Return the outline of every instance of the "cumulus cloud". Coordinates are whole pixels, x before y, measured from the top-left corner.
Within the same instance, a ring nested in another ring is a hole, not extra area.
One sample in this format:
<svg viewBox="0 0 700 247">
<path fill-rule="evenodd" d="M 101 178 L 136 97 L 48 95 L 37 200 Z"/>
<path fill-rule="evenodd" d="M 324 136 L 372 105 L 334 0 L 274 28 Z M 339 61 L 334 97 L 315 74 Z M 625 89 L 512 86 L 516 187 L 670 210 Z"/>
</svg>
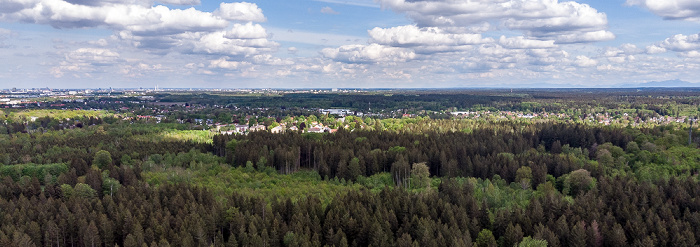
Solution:
<svg viewBox="0 0 700 247">
<path fill-rule="evenodd" d="M 627 0 L 627 4 L 639 6 L 648 9 L 653 13 L 664 18 L 664 19 L 673 20 L 700 21 L 700 2 L 695 0 Z"/>
<path fill-rule="evenodd" d="M 111 51 L 107 49 L 89 48 L 81 48 L 66 54 L 66 60 L 71 62 L 78 63 L 88 63 L 94 65 L 102 65 L 113 64 L 118 61 L 120 56 L 119 53 Z"/>
<path fill-rule="evenodd" d="M 255 3 L 241 2 L 237 2 L 235 3 L 221 3 L 219 9 L 213 12 L 216 15 L 227 20 L 235 21 L 254 22 L 265 22 L 266 19 L 261 10 Z"/>
<path fill-rule="evenodd" d="M 340 13 L 334 10 L 330 7 L 326 6 L 327 7 L 324 7 L 319 11 L 324 14 L 328 14 L 335 15 L 340 14 Z"/>
<path fill-rule="evenodd" d="M 509 38 L 504 37 L 506 36 L 501 36 L 499 40 L 499 44 L 505 47 L 515 49 L 534 49 L 551 48 L 556 47 L 553 40 L 539 40 L 527 39 L 521 36 Z"/>
<path fill-rule="evenodd" d="M 53 76 L 58 78 L 63 77 L 66 73 L 70 72 L 74 73 L 74 76 L 90 76 L 90 73 L 99 71 L 98 68 L 116 64 L 116 63 L 121 61 L 120 54 L 107 49 L 91 48 L 80 48 L 65 54 L 65 60 L 59 63 L 59 65 L 52 68 L 51 73 Z"/>
<path fill-rule="evenodd" d="M 254 55 L 266 52 L 272 52 L 279 44 L 264 38 L 256 38 L 259 34 L 254 32 L 250 33 L 245 31 L 239 32 L 235 28 L 228 31 L 223 31 L 201 34 L 192 34 L 187 37 L 182 37 L 180 43 L 185 47 L 192 46 L 192 51 L 196 53 L 215 54 L 237 56 L 247 56 Z"/>
<path fill-rule="evenodd" d="M 201 4 L 201 0 L 64 0 L 67 2 L 74 4 L 90 6 L 100 6 L 112 4 L 122 4 L 135 5 L 150 6 L 156 3 L 175 5 L 197 5 Z"/>
<path fill-rule="evenodd" d="M 145 35 L 163 35 L 195 31 L 211 31 L 224 28 L 229 24 L 225 20 L 210 13 L 196 10 L 192 8 L 182 10 L 169 8 L 161 5 L 155 6 L 147 6 L 136 4 L 124 4 L 120 1 L 114 4 L 109 1 L 97 1 L 97 5 L 86 5 L 59 0 L 35 0 L 31 1 L 15 0 L 5 0 L 5 4 L 21 7 L 17 8 L 11 8 L 6 12 L 0 15 L 0 20 L 9 21 L 19 21 L 29 23 L 46 24 L 58 28 L 81 28 L 104 27 L 116 30 L 126 30 Z"/>
<path fill-rule="evenodd" d="M 421 27 L 441 27 L 447 29 L 459 30 L 466 26 L 483 25 L 484 22 L 499 22 L 509 29 L 522 31 L 528 36 L 540 39 L 553 39 L 559 43 L 593 42 L 614 39 L 613 34 L 607 30 L 607 16 L 586 4 L 581 4 L 573 1 L 561 2 L 557 0 L 503 0 L 495 2 L 491 0 L 457 1 L 413 0 L 377 0 L 383 8 L 388 8 L 400 13 L 404 13 Z"/>
<path fill-rule="evenodd" d="M 203 65 L 189 70 L 199 73 L 215 72 L 221 70 L 255 66 L 282 66 L 289 65 L 289 61 L 270 56 L 280 44 L 269 40 L 270 36 L 262 25 L 255 23 L 267 21 L 262 11 L 256 4 L 245 2 L 221 3 L 218 9 L 211 12 L 201 11 L 194 8 L 170 8 L 165 5 L 200 5 L 202 0 L 0 0 L 0 21 L 13 22 L 20 22 L 52 26 L 59 29 L 78 28 L 98 28 L 112 30 L 114 34 L 109 38 L 81 43 L 95 48 L 82 48 L 65 53 L 62 61 L 53 63 L 51 73 L 56 77 L 67 75 L 86 77 L 109 70 L 127 77 L 142 76 L 154 71 L 162 71 L 158 62 L 133 63 L 134 58 L 145 51 L 150 54 L 161 55 L 185 56 L 196 59 L 196 55 L 206 55 L 205 59 L 199 62 Z M 122 58 L 119 54 L 107 48 L 118 46 L 126 58 Z M 5 33 L 0 28 L 0 47 Z M 211 56 L 224 57 L 224 59 L 210 61 Z M 130 46 L 136 50 L 130 50 L 122 45 Z"/>
<path fill-rule="evenodd" d="M 577 66 L 584 67 L 590 67 L 595 66 L 598 64 L 597 61 L 586 56 L 580 55 L 582 56 L 577 56 L 576 59 L 575 63 Z"/>
<path fill-rule="evenodd" d="M 160 72 L 165 72 L 170 70 L 161 64 L 149 64 L 141 62 L 137 62 L 133 64 L 127 64 L 119 66 L 121 67 L 119 73 L 126 77 L 133 78 L 145 76 L 145 75 Z"/>
<path fill-rule="evenodd" d="M 108 11 L 106 16 L 105 23 L 117 29 L 130 31 L 137 35 L 144 36 L 153 36 L 168 35 L 189 32 L 202 32 L 219 30 L 227 26 L 227 22 L 207 12 L 202 12 L 191 8 L 182 10 L 178 9 L 170 9 L 164 6 L 156 6 L 148 9 L 130 6 L 125 6 Z"/>
<path fill-rule="evenodd" d="M 368 31 L 372 42 L 384 45 L 403 47 L 428 46 L 439 46 L 443 45 L 456 46 L 480 44 L 492 41 L 492 39 L 484 38 L 479 34 L 458 34 L 448 33 L 437 27 L 421 28 L 414 25 L 401 26 L 389 28 L 375 28 Z"/>
<path fill-rule="evenodd" d="M 267 33 L 265 29 L 261 25 L 257 24 L 253 24 L 249 22 L 245 24 L 240 24 L 236 23 L 231 30 L 227 31 L 225 37 L 231 39 L 264 39 L 267 37 Z"/>
<path fill-rule="evenodd" d="M 657 45 L 646 46 L 646 53 L 650 54 L 654 54 L 663 53 L 667 51 L 666 49 Z"/>
<path fill-rule="evenodd" d="M 696 58 L 700 51 L 700 34 L 686 35 L 681 34 L 677 34 L 662 41 L 652 45 L 646 46 L 646 53 L 651 54 L 664 53 L 670 51 L 677 52 L 679 56 L 683 57 L 692 58 Z"/>
<path fill-rule="evenodd" d="M 622 63 L 622 62 L 635 60 L 635 55 L 642 53 L 643 51 L 633 44 L 626 43 L 618 47 L 610 47 L 606 48 L 602 55 L 602 56 L 607 58 L 609 62 L 618 63 Z"/>
<path fill-rule="evenodd" d="M 685 52 L 695 50 L 700 50 L 700 34 L 695 34 L 686 36 L 682 34 L 678 34 L 664 40 L 655 46 L 669 50 L 680 52 Z"/>
<path fill-rule="evenodd" d="M 214 60 L 210 61 L 209 68 L 223 69 L 232 70 L 240 69 L 241 67 L 250 66 L 250 63 L 246 62 L 232 61 L 228 61 L 229 57 L 223 57 L 216 60 Z"/>
<path fill-rule="evenodd" d="M 336 48 L 326 48 L 321 51 L 322 56 L 339 62 L 350 63 L 367 63 L 390 62 L 403 62 L 414 59 L 417 55 L 413 51 L 408 49 L 395 47 L 390 47 L 377 44 L 372 44 L 368 45 L 347 45 Z"/>
<path fill-rule="evenodd" d="M 166 54 L 174 51 L 187 54 L 196 53 L 245 57 L 273 51 L 279 44 L 269 40 L 266 31 L 261 25 L 252 23 L 266 20 L 257 4 L 244 2 L 230 3 L 221 3 L 219 9 L 213 12 L 203 12 L 193 8 L 181 9 L 171 9 L 162 5 L 154 5 L 153 0 L 3 0 L 3 5 L 11 6 L 0 11 L 0 20 L 52 25 L 57 28 L 107 28 L 115 31 L 114 38 L 139 48 L 148 50 L 154 53 Z M 161 0 L 157 3 L 176 4 L 180 5 L 199 4 L 200 0 Z M 103 40 L 93 45 L 105 47 L 107 43 Z M 233 24 L 232 28 L 225 30 L 230 25 L 229 21 L 245 22 Z"/>
<path fill-rule="evenodd" d="M 200 5 L 202 1 L 198 0 L 157 0 L 157 2 L 165 4 L 178 5 Z"/>
<path fill-rule="evenodd" d="M 683 53 L 682 52 L 682 56 L 690 58 L 700 58 L 700 51 L 691 51 Z"/>
<path fill-rule="evenodd" d="M 268 65 L 281 66 L 290 66 L 294 64 L 292 60 L 275 57 L 269 54 L 259 54 L 261 55 L 256 55 L 252 57 L 251 61 L 256 64 Z"/>
<path fill-rule="evenodd" d="M 572 32 L 570 31 L 566 31 L 558 33 L 553 36 L 548 37 L 554 39 L 558 43 L 581 43 L 590 42 L 605 41 L 614 39 L 615 35 L 611 32 L 606 30 L 597 30 L 599 31 L 584 32 L 580 32 L 576 31 Z M 542 37 L 547 37 L 543 35 Z"/>
</svg>

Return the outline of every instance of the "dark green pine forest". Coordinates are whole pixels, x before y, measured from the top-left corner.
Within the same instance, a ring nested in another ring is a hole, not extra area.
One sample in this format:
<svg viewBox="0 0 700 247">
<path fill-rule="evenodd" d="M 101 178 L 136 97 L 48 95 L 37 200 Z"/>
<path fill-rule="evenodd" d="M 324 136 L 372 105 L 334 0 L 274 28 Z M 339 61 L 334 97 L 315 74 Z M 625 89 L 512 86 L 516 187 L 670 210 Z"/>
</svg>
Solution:
<svg viewBox="0 0 700 247">
<path fill-rule="evenodd" d="M 380 95 L 357 95 L 363 101 L 379 102 L 369 107 L 348 104 L 350 95 L 317 98 L 296 96 L 293 101 L 281 96 L 244 97 L 213 95 L 206 102 L 198 95 L 155 95 L 166 102 L 189 102 L 183 105 L 137 103 L 93 98 L 82 104 L 83 109 L 51 107 L 50 100 L 43 107 L 5 108 L 0 115 L 0 246 L 424 246 L 696 246 L 700 241 L 700 151 L 697 125 L 689 126 L 698 113 L 698 94 L 611 92 L 592 102 L 588 93 L 566 92 L 500 96 L 494 92 L 447 94 L 431 91 L 429 97 Z M 316 107 L 346 107 L 366 116 L 332 116 L 312 109 Z M 268 130 L 227 133 L 225 128 L 236 124 L 248 126 L 265 125 Z M 311 133 L 313 125 L 328 127 L 324 133 Z M 276 134 L 270 128 L 283 125 L 287 130 Z M 445 106 L 445 97 L 463 100 Z M 466 117 L 449 111 L 472 111 Z M 166 116 L 157 121 L 145 114 Z M 274 104 L 263 110 L 265 98 Z"/>
</svg>

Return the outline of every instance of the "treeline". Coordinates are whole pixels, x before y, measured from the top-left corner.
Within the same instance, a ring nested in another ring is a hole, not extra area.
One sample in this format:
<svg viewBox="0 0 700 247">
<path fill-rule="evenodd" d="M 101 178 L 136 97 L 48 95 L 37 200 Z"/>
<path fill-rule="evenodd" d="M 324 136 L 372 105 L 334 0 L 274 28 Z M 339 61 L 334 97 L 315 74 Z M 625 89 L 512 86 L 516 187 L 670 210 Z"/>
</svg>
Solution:
<svg viewBox="0 0 700 247">
<path fill-rule="evenodd" d="M 257 132 L 246 135 L 224 135 L 214 136 L 214 153 L 226 157 L 231 164 L 242 166 L 249 162 L 273 167 L 286 174 L 301 169 L 313 169 L 326 178 L 338 177 L 353 181 L 359 176 L 370 176 L 377 173 L 392 171 L 392 166 L 426 162 L 432 176 L 445 177 L 467 177 L 490 178 L 497 174 L 509 183 L 515 181 L 516 173 L 520 167 L 531 167 L 534 177 L 534 186 L 546 181 L 546 175 L 557 177 L 582 168 L 592 172 L 595 178 L 604 175 L 605 169 L 596 162 L 589 162 L 589 158 L 597 158 L 598 146 L 607 143 L 622 149 L 639 134 L 638 130 L 613 128 L 575 124 L 544 123 L 525 125 L 514 124 L 510 122 L 494 122 L 466 133 L 461 131 L 440 133 L 428 131 L 421 134 L 383 131 L 339 131 L 331 135 L 290 133 L 276 134 Z"/>
<path fill-rule="evenodd" d="M 187 152 L 193 149 L 203 152 L 209 152 L 211 145 L 187 140 L 179 140 L 175 138 L 148 138 L 148 136 L 155 135 L 165 130 L 161 128 L 144 126 L 140 125 L 119 124 L 117 125 L 104 125 L 94 126 L 78 129 L 31 133 L 16 133 L 12 135 L 0 135 L 0 164 L 9 165 L 27 163 L 45 164 L 54 163 L 68 163 L 78 171 L 78 176 L 82 176 L 88 167 L 92 166 L 92 160 L 97 151 L 102 150 L 108 151 L 117 166 L 125 163 L 132 166 L 134 162 L 140 163 L 153 154 L 159 154 Z"/>
</svg>

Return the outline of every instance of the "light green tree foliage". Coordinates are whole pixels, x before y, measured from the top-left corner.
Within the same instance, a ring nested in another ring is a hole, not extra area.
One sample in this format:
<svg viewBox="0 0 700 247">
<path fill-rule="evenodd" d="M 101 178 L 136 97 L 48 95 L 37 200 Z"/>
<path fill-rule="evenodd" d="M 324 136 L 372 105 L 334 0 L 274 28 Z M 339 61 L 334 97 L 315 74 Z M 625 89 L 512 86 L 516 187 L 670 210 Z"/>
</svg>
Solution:
<svg viewBox="0 0 700 247">
<path fill-rule="evenodd" d="M 256 164 L 257 170 L 263 172 L 267 166 L 267 160 L 265 156 L 260 156 Z"/>
<path fill-rule="evenodd" d="M 413 187 L 416 188 L 422 188 L 429 187 L 430 185 L 430 177 L 429 179 L 430 174 L 429 169 L 424 161 L 421 163 L 414 163 L 412 167 L 411 174 L 411 179 L 413 182 Z"/>
<path fill-rule="evenodd" d="M 496 247 L 497 243 L 493 234 L 490 230 L 486 229 L 483 229 L 478 235 L 475 245 L 477 247 Z"/>
<path fill-rule="evenodd" d="M 520 184 L 523 189 L 527 189 L 531 187 L 532 173 L 532 171 L 530 167 L 524 166 L 519 168 L 516 172 L 516 179 L 515 181 Z"/>
<path fill-rule="evenodd" d="M 68 167 L 65 163 L 43 164 L 36 164 L 31 163 L 27 164 L 23 164 L 11 165 L 0 166 L 0 177 L 9 176 L 15 181 L 19 181 L 22 176 L 35 177 L 39 179 L 43 179 L 47 175 L 58 177 L 59 175 L 68 171 Z"/>
<path fill-rule="evenodd" d="M 69 198 L 71 197 L 76 196 L 89 199 L 90 198 L 94 198 L 96 195 L 96 191 L 89 186 L 89 185 L 82 183 L 77 183 L 74 188 L 67 184 L 62 184 L 60 187 L 62 193 L 64 198 Z"/>
<path fill-rule="evenodd" d="M 580 192 L 584 192 L 589 190 L 595 187 L 595 183 L 594 179 L 590 176 L 590 172 L 584 169 L 578 169 L 580 170 L 573 171 L 566 177 L 565 182 L 565 189 L 568 188 L 570 195 L 576 195 L 580 193 Z"/>
<path fill-rule="evenodd" d="M 537 239 L 533 239 L 533 238 L 528 236 L 528 237 L 523 238 L 523 239 L 518 245 L 518 247 L 546 247 L 547 245 L 547 241 L 545 240 Z"/>
<path fill-rule="evenodd" d="M 351 159 L 350 163 L 349 161 L 348 169 L 349 175 L 352 180 L 357 179 L 358 176 L 363 175 L 362 172 L 360 165 L 360 161 L 359 158 L 355 157 Z"/>
<path fill-rule="evenodd" d="M 70 198 L 73 194 L 73 188 L 68 184 L 62 184 L 61 186 L 60 184 L 60 189 L 64 198 Z"/>
<path fill-rule="evenodd" d="M 93 165 L 97 166 L 100 169 L 104 169 L 107 167 L 111 164 L 112 164 L 112 159 L 111 155 L 108 151 L 104 150 L 99 150 L 95 155 L 93 159 Z"/>
<path fill-rule="evenodd" d="M 117 180 L 111 177 L 109 177 L 109 171 L 103 171 L 102 174 L 103 182 L 102 186 L 103 194 L 113 196 L 118 190 L 121 186 L 120 182 Z"/>
<path fill-rule="evenodd" d="M 246 172 L 250 172 L 251 173 L 255 171 L 255 169 L 252 161 L 247 161 L 246 163 L 245 170 Z"/>
</svg>

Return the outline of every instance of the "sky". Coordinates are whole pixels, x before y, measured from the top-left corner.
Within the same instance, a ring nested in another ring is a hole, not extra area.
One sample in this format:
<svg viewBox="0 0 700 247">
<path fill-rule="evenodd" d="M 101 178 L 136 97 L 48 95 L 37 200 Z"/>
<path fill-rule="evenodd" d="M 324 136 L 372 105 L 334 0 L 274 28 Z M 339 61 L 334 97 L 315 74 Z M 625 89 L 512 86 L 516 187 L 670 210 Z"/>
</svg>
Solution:
<svg viewBox="0 0 700 247">
<path fill-rule="evenodd" d="M 347 0 L 268 0 L 243 2 L 200 0 L 0 0 L 0 88 L 140 88 L 396 88 L 495 87 L 533 87 L 545 85 L 573 87 L 610 87 L 623 84 L 671 80 L 700 81 L 700 1 L 695 0 Z"/>
</svg>

